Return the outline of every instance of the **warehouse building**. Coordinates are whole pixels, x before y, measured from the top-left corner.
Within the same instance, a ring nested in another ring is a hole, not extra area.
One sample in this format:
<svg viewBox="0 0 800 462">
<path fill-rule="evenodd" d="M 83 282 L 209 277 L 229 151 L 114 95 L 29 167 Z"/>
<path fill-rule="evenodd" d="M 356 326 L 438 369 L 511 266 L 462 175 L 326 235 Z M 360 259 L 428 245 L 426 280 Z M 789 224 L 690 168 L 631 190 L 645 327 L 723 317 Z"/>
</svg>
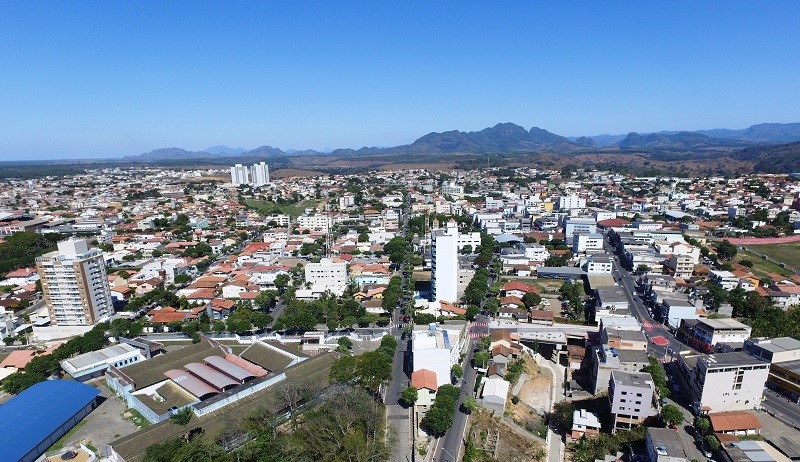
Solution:
<svg viewBox="0 0 800 462">
<path fill-rule="evenodd" d="M 65 434 L 92 411 L 97 405 L 96 399 L 100 392 L 97 388 L 77 382 L 62 380 L 50 380 L 35 384 L 7 402 L 0 407 L 0 445 L 3 449 L 2 460 L 17 460 L 21 462 L 31 462 L 36 460 Z"/>
</svg>

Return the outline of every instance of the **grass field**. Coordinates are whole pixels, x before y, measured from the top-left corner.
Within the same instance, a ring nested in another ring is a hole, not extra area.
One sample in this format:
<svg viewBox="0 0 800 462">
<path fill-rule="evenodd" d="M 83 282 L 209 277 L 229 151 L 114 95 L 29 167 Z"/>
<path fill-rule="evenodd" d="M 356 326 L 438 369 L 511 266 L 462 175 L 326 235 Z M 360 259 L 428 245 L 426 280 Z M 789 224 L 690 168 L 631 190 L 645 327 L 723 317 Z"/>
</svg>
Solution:
<svg viewBox="0 0 800 462">
<path fill-rule="evenodd" d="M 748 251 L 744 251 L 740 249 L 738 252 L 735 260 L 738 262 L 742 260 L 750 260 L 753 264 L 751 270 L 757 277 L 763 277 L 770 273 L 776 273 L 785 276 L 791 276 L 792 272 L 785 268 L 780 267 L 779 265 L 763 259 L 758 255 Z"/>
<path fill-rule="evenodd" d="M 792 243 L 794 244 L 775 244 L 767 245 L 747 246 L 753 253 L 766 255 L 776 261 L 781 262 L 793 268 L 800 270 L 800 244 Z"/>
<path fill-rule="evenodd" d="M 317 201 L 309 199 L 310 200 L 304 200 L 294 204 L 286 205 L 281 205 L 275 202 L 270 201 L 256 200 L 245 200 L 245 205 L 249 208 L 251 208 L 263 215 L 267 215 L 275 213 L 282 213 L 288 215 L 293 219 L 294 219 L 303 214 L 304 210 L 307 208 L 316 208 L 317 204 Z"/>
</svg>

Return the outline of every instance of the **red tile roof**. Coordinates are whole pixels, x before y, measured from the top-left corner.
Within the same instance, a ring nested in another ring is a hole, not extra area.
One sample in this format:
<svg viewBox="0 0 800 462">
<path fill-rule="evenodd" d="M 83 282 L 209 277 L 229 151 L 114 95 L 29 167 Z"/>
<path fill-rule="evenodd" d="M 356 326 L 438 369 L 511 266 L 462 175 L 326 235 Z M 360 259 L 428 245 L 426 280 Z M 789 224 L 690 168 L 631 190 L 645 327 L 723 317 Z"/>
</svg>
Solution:
<svg viewBox="0 0 800 462">
<path fill-rule="evenodd" d="M 411 384 L 414 388 L 418 389 L 427 389 L 434 392 L 438 389 L 437 382 L 436 373 L 430 370 L 426 369 L 421 369 L 412 373 Z"/>
</svg>

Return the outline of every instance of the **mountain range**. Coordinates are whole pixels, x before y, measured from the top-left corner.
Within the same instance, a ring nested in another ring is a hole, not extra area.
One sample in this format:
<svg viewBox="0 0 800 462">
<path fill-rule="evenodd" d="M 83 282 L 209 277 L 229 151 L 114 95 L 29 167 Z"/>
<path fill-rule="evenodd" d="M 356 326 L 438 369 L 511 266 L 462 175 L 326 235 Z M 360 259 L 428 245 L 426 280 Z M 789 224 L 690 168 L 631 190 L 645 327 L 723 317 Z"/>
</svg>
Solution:
<svg viewBox="0 0 800 462">
<path fill-rule="evenodd" d="M 178 147 L 156 149 L 139 155 L 125 156 L 124 160 L 149 162 L 182 159 L 246 157 L 344 156 L 391 154 L 407 154 L 428 155 L 461 153 L 474 154 L 499 153 L 525 153 L 548 152 L 558 153 L 651 151 L 702 152 L 717 150 L 725 152 L 763 145 L 781 145 L 800 141 L 800 123 L 781 124 L 769 123 L 754 125 L 745 129 L 718 129 L 694 131 L 665 131 L 641 134 L 634 132 L 623 135 L 606 135 L 571 137 L 560 136 L 538 127 L 528 129 L 512 123 L 502 123 L 479 131 L 466 132 L 454 130 L 426 134 L 410 144 L 392 147 L 365 147 L 358 149 L 337 149 L 326 153 L 309 150 L 284 150 L 266 145 L 250 150 L 220 146 L 214 146 L 201 151 L 189 151 Z"/>
</svg>

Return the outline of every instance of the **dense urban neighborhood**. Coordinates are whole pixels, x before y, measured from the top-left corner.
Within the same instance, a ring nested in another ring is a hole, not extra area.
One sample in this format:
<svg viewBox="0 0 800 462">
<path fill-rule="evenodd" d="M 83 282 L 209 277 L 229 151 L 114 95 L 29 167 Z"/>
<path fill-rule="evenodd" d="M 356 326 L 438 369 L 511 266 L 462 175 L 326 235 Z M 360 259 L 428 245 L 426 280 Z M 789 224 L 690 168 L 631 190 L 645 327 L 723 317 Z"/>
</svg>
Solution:
<svg viewBox="0 0 800 462">
<path fill-rule="evenodd" d="M 729 177 L 638 176 L 596 169 L 515 167 L 440 170 L 419 168 L 305 175 L 260 163 L 204 168 L 141 166 L 87 169 L 77 174 L 9 179 L 0 183 L 0 423 L 4 460 L 67 460 L 123 462 L 226 461 L 514 461 L 787 462 L 800 456 L 800 177 L 782 174 Z"/>
</svg>

